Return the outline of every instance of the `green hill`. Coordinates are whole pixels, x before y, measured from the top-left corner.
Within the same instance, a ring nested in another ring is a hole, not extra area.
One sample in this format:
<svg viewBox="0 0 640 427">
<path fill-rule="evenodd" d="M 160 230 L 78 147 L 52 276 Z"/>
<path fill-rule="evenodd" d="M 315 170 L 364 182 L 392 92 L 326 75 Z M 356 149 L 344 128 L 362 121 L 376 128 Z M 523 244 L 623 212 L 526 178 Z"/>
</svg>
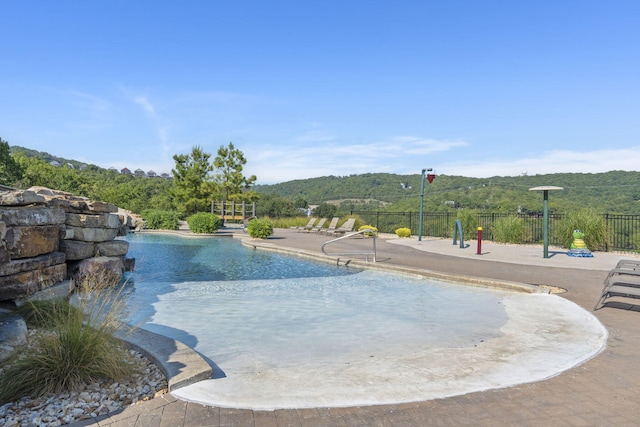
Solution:
<svg viewBox="0 0 640 427">
<path fill-rule="evenodd" d="M 640 214 L 640 172 L 612 171 L 592 174 L 569 173 L 508 177 L 474 178 L 458 176 L 438 175 L 430 185 L 425 179 L 424 209 L 430 212 L 437 212 L 460 208 L 498 212 L 540 212 L 542 208 L 542 195 L 528 190 L 533 187 L 547 185 L 563 187 L 563 191 L 554 191 L 550 196 L 550 207 L 552 211 L 562 213 L 584 208 L 589 208 L 601 213 L 624 214 Z M 303 199 L 312 205 L 331 203 L 339 206 L 341 211 L 358 210 L 376 210 L 417 212 L 420 200 L 421 174 L 405 175 L 382 173 L 367 173 L 347 176 L 329 176 L 290 181 L 272 185 L 258 185 L 251 187 L 259 194 L 284 197 L 292 201 Z M 61 189 L 104 200 L 135 210 L 150 206 L 165 207 L 170 205 L 167 191 L 171 183 L 164 180 L 137 180 L 109 170 L 22 147 L 11 146 L 12 153 L 42 159 L 48 163 L 54 160 L 63 165 L 72 164 L 75 170 L 70 172 L 67 168 L 51 169 L 50 176 L 40 176 L 41 185 L 51 185 L 59 180 Z"/>
<path fill-rule="evenodd" d="M 640 214 L 640 172 L 611 171 L 596 174 L 570 173 L 509 177 L 473 178 L 457 176 L 440 175 L 430 184 L 425 180 L 424 206 L 431 211 L 442 211 L 455 208 L 478 209 L 490 211 L 513 212 L 540 212 L 542 204 L 541 193 L 528 190 L 533 187 L 547 185 L 563 187 L 564 191 L 554 191 L 549 198 L 551 208 L 560 211 L 588 208 L 604 213 Z M 419 203 L 421 183 L 421 175 L 400 175 L 381 173 L 371 173 L 341 177 L 331 176 L 292 181 L 271 185 L 261 185 L 254 188 L 259 193 L 277 195 L 294 200 L 303 197 L 309 204 L 332 203 L 356 210 L 379 209 L 398 211 L 416 211 Z"/>
</svg>

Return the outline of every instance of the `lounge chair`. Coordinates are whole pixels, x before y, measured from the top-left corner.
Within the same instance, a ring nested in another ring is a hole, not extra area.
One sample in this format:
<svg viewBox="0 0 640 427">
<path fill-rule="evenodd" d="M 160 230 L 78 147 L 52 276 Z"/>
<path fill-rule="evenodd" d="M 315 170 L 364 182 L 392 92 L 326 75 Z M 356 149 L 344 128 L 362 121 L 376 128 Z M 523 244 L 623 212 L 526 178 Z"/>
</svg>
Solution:
<svg viewBox="0 0 640 427">
<path fill-rule="evenodd" d="M 640 262 L 635 260 L 620 260 L 616 266 L 616 267 L 610 270 L 605 280 L 605 284 L 610 286 L 617 283 L 626 283 L 630 285 L 636 285 L 640 288 Z"/>
<path fill-rule="evenodd" d="M 640 299 L 640 262 L 629 260 L 621 260 L 614 269 L 611 270 L 605 280 L 604 286 L 598 301 L 594 307 L 594 311 L 603 306 L 606 299 L 612 297 L 620 297 Z"/>
<path fill-rule="evenodd" d="M 308 223 L 306 225 L 302 226 L 297 226 L 289 227 L 292 229 L 298 231 L 304 231 L 312 229 L 317 219 L 317 218 L 313 217 L 315 218 L 310 218 Z"/>
<path fill-rule="evenodd" d="M 308 231 L 310 232 L 314 232 L 318 233 L 323 230 L 324 224 L 327 220 L 327 218 L 321 218 L 319 222 Z"/>
<path fill-rule="evenodd" d="M 337 224 L 339 220 L 339 217 L 333 217 L 327 229 L 320 230 L 320 233 L 325 234 L 331 234 L 337 228 Z"/>
<path fill-rule="evenodd" d="M 342 235 L 347 233 L 353 231 L 355 224 L 355 218 L 349 218 L 343 225 L 335 229 L 331 234 L 336 235 Z"/>
</svg>

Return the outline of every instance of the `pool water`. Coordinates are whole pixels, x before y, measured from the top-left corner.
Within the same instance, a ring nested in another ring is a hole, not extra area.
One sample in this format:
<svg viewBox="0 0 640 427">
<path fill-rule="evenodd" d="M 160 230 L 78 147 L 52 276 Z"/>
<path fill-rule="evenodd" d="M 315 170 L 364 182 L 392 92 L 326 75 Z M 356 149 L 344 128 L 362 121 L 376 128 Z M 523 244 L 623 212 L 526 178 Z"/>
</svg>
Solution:
<svg viewBox="0 0 640 427">
<path fill-rule="evenodd" d="M 345 358 L 364 350 L 369 353 L 391 352 L 415 344 L 438 345 L 446 340 L 449 346 L 470 346 L 496 336 L 508 318 L 500 302 L 503 292 L 432 282 L 405 276 L 366 271 L 245 248 L 238 239 L 187 239 L 174 236 L 150 235 L 135 235 L 130 238 L 129 255 L 137 258 L 136 271 L 132 280 L 133 289 L 128 296 L 134 323 L 145 322 L 145 328 L 161 332 L 168 328 L 188 330 L 196 335 L 216 330 L 215 343 L 198 342 L 195 347 L 224 369 L 224 363 L 241 352 L 251 353 L 253 358 L 264 363 L 295 364 L 310 359 Z M 175 332 L 173 338 L 191 339 Z M 283 355 L 282 345 L 289 347 Z"/>
<path fill-rule="evenodd" d="M 328 276 L 341 276 L 357 273 L 357 269 L 339 268 L 324 263 L 304 262 L 288 256 L 261 251 L 249 250 L 243 246 L 240 241 L 230 238 L 208 238 L 204 237 L 190 238 L 164 234 L 142 234 L 127 235 L 130 246 L 128 256 L 136 258 L 136 266 L 133 280 L 143 283 L 162 282 L 213 281 L 222 281 L 293 278 Z"/>
<path fill-rule="evenodd" d="M 136 257 L 136 271 L 131 275 L 126 292 L 131 322 L 149 330 L 177 339 L 201 353 L 214 367 L 214 380 L 179 389 L 174 395 L 207 404 L 268 409 L 283 407 L 341 406 L 417 400 L 459 393 L 450 387 L 479 389 L 501 386 L 504 381 L 526 382 L 532 372 L 543 377 L 555 374 L 539 368 L 541 359 L 548 359 L 551 345 L 537 342 L 541 334 L 553 341 L 560 340 L 561 356 L 557 367 L 545 360 L 546 366 L 562 370 L 600 351 L 603 333 L 594 322 L 563 300 L 547 295 L 533 296 L 452 284 L 369 270 L 361 270 L 246 248 L 238 240 L 222 238 L 186 238 L 172 235 L 138 234 L 129 236 L 129 256 Z M 521 364 L 520 353 L 539 353 L 513 373 L 505 371 L 499 361 Z M 485 368 L 489 371 L 484 384 L 476 378 Z"/>
</svg>

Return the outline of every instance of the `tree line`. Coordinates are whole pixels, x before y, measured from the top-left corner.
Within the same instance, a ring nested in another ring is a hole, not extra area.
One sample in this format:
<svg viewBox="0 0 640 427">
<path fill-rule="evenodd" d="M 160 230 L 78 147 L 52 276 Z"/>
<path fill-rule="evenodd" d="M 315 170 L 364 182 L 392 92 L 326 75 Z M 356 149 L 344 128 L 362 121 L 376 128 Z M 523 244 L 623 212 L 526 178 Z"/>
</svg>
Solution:
<svg viewBox="0 0 640 427">
<path fill-rule="evenodd" d="M 550 195 L 549 204 L 551 212 L 560 213 L 589 209 L 599 213 L 640 214 L 640 171 L 612 171 L 604 173 L 565 173 L 510 177 L 472 178 L 459 176 L 439 175 L 430 184 L 425 181 L 423 206 L 426 212 L 449 212 L 463 209 L 468 210 L 505 213 L 538 214 L 542 211 L 542 197 L 540 192 L 528 190 L 533 187 L 550 185 L 562 187 L 563 191 L 555 191 Z M 281 197 L 291 200 L 302 199 L 314 205 L 326 203 L 332 204 L 341 212 L 358 211 L 417 212 L 420 202 L 421 174 L 403 175 L 383 173 L 370 173 L 350 176 L 329 176 L 292 181 L 270 185 L 258 185 L 253 188 L 260 194 Z"/>
<path fill-rule="evenodd" d="M 8 142 L 0 139 L 0 184 L 11 187 L 24 189 L 34 186 L 42 186 L 110 203 L 136 213 L 141 213 L 145 210 L 152 209 L 178 212 L 183 218 L 193 213 L 210 211 L 211 200 L 255 201 L 259 195 L 250 189 L 256 178 L 255 176 L 245 177 L 242 170 L 246 162 L 244 154 L 231 143 L 218 149 L 216 158 L 198 146 L 194 146 L 189 154 L 177 154 L 173 156 L 175 167 L 172 171 L 173 179 L 137 177 L 129 174 L 122 174 L 115 170 L 109 170 L 93 165 L 85 165 L 77 161 L 64 159 L 45 153 L 19 147 L 10 147 Z M 50 163 L 53 158 L 61 165 L 55 166 Z"/>
<path fill-rule="evenodd" d="M 313 215 L 328 217 L 336 215 L 344 216 L 354 211 L 416 212 L 420 202 L 421 177 L 419 173 L 408 175 L 373 173 L 345 176 L 329 176 L 291 181 L 270 185 L 256 185 L 256 176 L 247 177 L 242 173 L 247 158 L 232 143 L 220 147 L 215 157 L 198 146 L 193 147 L 190 154 L 174 154 L 173 180 L 135 177 L 89 164 L 80 170 L 78 162 L 19 147 L 11 147 L 0 138 L 0 184 L 21 188 L 44 186 L 108 202 L 137 213 L 149 208 L 179 212 L 182 216 L 209 210 L 212 200 L 257 202 L 257 215 L 275 218 L 300 216 L 303 209 L 314 207 Z M 539 193 L 528 189 L 543 185 L 561 186 L 564 190 L 551 193 L 549 204 L 551 213 L 565 213 L 587 209 L 597 213 L 636 214 L 640 212 L 640 172 L 611 171 L 597 174 L 570 173 L 509 177 L 473 178 L 438 174 L 432 183 L 425 182 L 423 205 L 425 212 L 446 212 L 464 210 L 507 213 L 538 214 L 542 209 L 542 197 Z M 64 166 L 55 167 L 49 164 L 52 158 Z"/>
</svg>

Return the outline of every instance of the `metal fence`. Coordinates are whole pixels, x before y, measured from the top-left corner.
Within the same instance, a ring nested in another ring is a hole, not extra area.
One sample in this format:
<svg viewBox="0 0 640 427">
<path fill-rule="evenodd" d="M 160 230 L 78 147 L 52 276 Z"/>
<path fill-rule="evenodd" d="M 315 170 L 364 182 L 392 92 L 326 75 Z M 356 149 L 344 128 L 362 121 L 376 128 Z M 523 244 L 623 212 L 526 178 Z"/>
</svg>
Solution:
<svg viewBox="0 0 640 427">
<path fill-rule="evenodd" d="M 640 215 L 603 214 L 608 233 L 606 251 L 635 251 L 639 249 L 640 241 Z M 351 215 L 358 215 L 366 224 L 375 226 L 381 233 L 394 233 L 397 228 L 405 227 L 410 229 L 412 235 L 417 235 L 419 227 L 419 212 L 385 212 L 363 211 L 351 211 Z M 442 213 L 423 213 L 423 222 L 422 231 L 424 236 L 430 236 L 448 238 L 453 236 L 455 222 L 458 217 L 458 212 L 444 212 Z M 543 215 L 518 214 L 523 221 L 527 230 L 528 243 L 536 244 L 543 242 Z M 493 226 L 498 220 L 514 216 L 513 214 L 503 213 L 477 213 L 477 225 L 483 228 L 483 240 L 494 241 Z M 562 245 L 561 239 L 555 231 L 557 223 L 563 218 L 563 214 L 550 214 L 549 219 L 549 244 L 554 245 Z M 465 230 L 466 239 L 475 239 L 475 228 L 474 235 L 470 235 L 469 230 Z"/>
</svg>

